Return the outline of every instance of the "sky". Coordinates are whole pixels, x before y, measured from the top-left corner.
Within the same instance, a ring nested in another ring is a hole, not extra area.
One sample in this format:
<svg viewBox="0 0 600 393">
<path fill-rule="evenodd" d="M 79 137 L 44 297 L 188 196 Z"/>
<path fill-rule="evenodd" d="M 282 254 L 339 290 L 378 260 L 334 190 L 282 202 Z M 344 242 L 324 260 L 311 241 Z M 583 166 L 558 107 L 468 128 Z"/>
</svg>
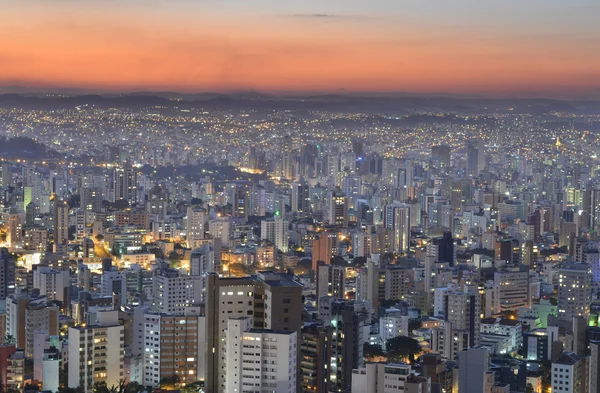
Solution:
<svg viewBox="0 0 600 393">
<path fill-rule="evenodd" d="M 122 92 L 130 91 L 227 92 L 252 90 L 273 93 L 408 92 L 431 94 L 477 94 L 489 96 L 508 96 L 600 99 L 600 1 L 594 0 L 198 0 L 0 0 L 0 89 L 74 89 Z"/>
</svg>

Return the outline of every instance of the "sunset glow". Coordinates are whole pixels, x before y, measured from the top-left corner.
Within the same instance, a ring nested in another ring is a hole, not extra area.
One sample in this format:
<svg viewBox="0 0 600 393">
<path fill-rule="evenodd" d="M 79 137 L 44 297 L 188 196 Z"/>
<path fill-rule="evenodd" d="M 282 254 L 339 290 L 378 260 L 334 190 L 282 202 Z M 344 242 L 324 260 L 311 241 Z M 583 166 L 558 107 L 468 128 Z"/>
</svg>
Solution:
<svg viewBox="0 0 600 393">
<path fill-rule="evenodd" d="M 106 91 L 165 90 L 189 92 L 254 90 L 272 92 L 384 91 L 430 93 L 471 93 L 495 95 L 553 96 L 572 98 L 598 98 L 600 94 L 600 24 L 600 7 L 595 1 L 470 1 L 337 0 L 292 2 L 259 0 L 86 1 L 82 2 L 62 0 L 49 2 L 27 1 L 3 2 L 0 17 L 0 92 L 15 86 L 29 88 L 72 88 Z"/>
</svg>

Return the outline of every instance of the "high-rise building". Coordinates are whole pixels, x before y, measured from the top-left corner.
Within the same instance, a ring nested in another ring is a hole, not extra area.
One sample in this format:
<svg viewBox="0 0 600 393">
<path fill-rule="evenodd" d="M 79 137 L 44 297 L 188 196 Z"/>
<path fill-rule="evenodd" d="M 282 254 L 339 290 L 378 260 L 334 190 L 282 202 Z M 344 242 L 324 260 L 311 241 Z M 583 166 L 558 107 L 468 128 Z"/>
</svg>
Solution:
<svg viewBox="0 0 600 393">
<path fill-rule="evenodd" d="M 5 218 L 4 220 L 7 224 L 8 228 L 7 233 L 6 243 L 8 246 L 13 248 L 18 247 L 23 243 L 23 216 L 22 212 L 15 208 L 11 208 L 7 214 L 5 214 Z"/>
<path fill-rule="evenodd" d="M 348 198 L 341 194 L 336 192 L 330 193 L 328 215 L 328 220 L 330 225 L 334 225 L 339 226 L 344 228 L 348 227 Z"/>
<path fill-rule="evenodd" d="M 81 209 L 85 211 L 100 212 L 102 208 L 103 196 L 102 190 L 99 188 L 82 188 L 80 192 L 80 203 Z"/>
<path fill-rule="evenodd" d="M 240 186 L 236 186 L 233 191 L 232 198 L 232 216 L 242 218 L 247 221 L 250 214 L 250 200 L 249 190 L 245 187 Z"/>
<path fill-rule="evenodd" d="M 251 317 L 251 326 L 256 329 L 267 329 L 299 332 L 302 326 L 301 315 L 298 311 L 302 309 L 302 284 L 295 280 L 294 275 L 270 272 L 262 272 L 257 275 L 241 278 L 221 278 L 215 273 L 208 274 L 205 306 L 206 312 L 206 328 L 205 332 L 207 339 L 206 382 L 205 389 L 210 392 L 225 391 L 227 359 L 226 334 L 230 318 L 237 318 L 245 316 Z"/>
<path fill-rule="evenodd" d="M 3 301 L 14 292 L 15 284 L 15 265 L 16 259 L 9 253 L 7 248 L 0 248 L 0 301 Z"/>
<path fill-rule="evenodd" d="M 284 253 L 288 252 L 288 228 L 289 222 L 278 217 L 270 219 L 261 221 L 261 240 L 266 240 L 272 243 L 275 247 L 275 248 Z"/>
<path fill-rule="evenodd" d="M 300 393 L 326 393 L 330 392 L 330 384 L 329 362 L 331 358 L 331 350 L 332 330 L 331 326 L 315 323 L 304 324 L 301 331 L 300 346 Z"/>
<path fill-rule="evenodd" d="M 345 268 L 340 266 L 328 265 L 321 263 L 317 268 L 316 276 L 317 284 L 317 303 L 319 303 L 320 299 L 325 296 L 332 296 L 340 299 L 344 299 L 346 282 L 345 278 L 346 272 Z"/>
<path fill-rule="evenodd" d="M 324 322 L 332 327 L 331 359 L 329 369 L 331 373 L 330 378 L 332 390 L 339 391 L 345 391 L 351 388 L 353 370 L 363 363 L 364 323 L 368 319 L 369 313 L 365 302 L 347 301 L 328 297 L 321 299 L 319 307 L 319 313 Z"/>
<path fill-rule="evenodd" d="M 31 303 L 25 307 L 25 356 L 29 358 L 33 357 L 34 343 L 34 337 L 36 332 L 46 332 L 50 336 L 58 336 L 59 332 L 59 318 L 60 312 L 59 307 L 48 304 L 37 304 Z"/>
<path fill-rule="evenodd" d="M 392 246 L 393 251 L 399 253 L 405 253 L 409 250 L 410 242 L 410 207 L 407 205 L 392 204 L 385 207 L 385 226 L 387 230 L 391 232 Z"/>
<path fill-rule="evenodd" d="M 68 219 L 69 207 L 66 201 L 62 201 L 57 203 L 56 204 L 54 210 L 54 218 L 53 222 L 54 226 L 54 245 L 64 245 L 68 242 L 69 238 L 69 223 Z"/>
<path fill-rule="evenodd" d="M 190 258 L 190 275 L 195 276 L 199 276 L 202 278 L 196 283 L 202 285 L 199 289 L 201 292 L 201 299 L 204 300 L 206 288 L 206 278 L 208 274 L 215 271 L 215 253 L 212 246 L 206 244 L 201 247 L 192 251 Z"/>
<path fill-rule="evenodd" d="M 578 316 L 589 317 L 590 307 L 592 300 L 592 275 L 590 270 L 590 266 L 583 264 L 573 264 L 562 268 L 559 272 L 558 305 L 558 314 L 561 319 L 570 322 L 573 318 Z"/>
<path fill-rule="evenodd" d="M 12 175 L 8 162 L 4 161 L 3 161 L 0 166 L 0 187 L 7 187 L 11 185 L 12 183 Z"/>
<path fill-rule="evenodd" d="M 203 371 L 204 365 L 202 361 L 205 349 L 201 343 L 204 318 L 190 314 L 180 314 L 142 313 L 134 315 L 134 324 L 138 316 L 143 318 L 137 326 L 142 327 L 141 344 L 143 360 L 143 386 L 157 386 L 163 378 L 177 375 L 182 383 L 196 382 Z"/>
<path fill-rule="evenodd" d="M 301 217 L 308 216 L 312 210 L 311 205 L 310 186 L 305 181 L 300 183 L 293 183 L 291 187 L 291 209 L 292 213 L 297 213 Z"/>
<path fill-rule="evenodd" d="M 113 179 L 114 183 L 113 187 L 114 193 L 114 200 L 126 200 L 130 206 L 136 204 L 138 196 L 137 172 L 129 166 L 124 168 L 116 168 L 114 172 L 114 177 Z"/>
<path fill-rule="evenodd" d="M 454 332 L 467 332 L 469 335 L 469 346 L 474 346 L 479 343 L 480 331 L 480 318 L 481 312 L 480 297 L 479 293 L 451 292 L 446 293 L 445 312 L 446 321 L 451 322 Z"/>
<path fill-rule="evenodd" d="M 519 308 L 529 308 L 531 297 L 529 291 L 529 270 L 527 266 L 521 266 L 518 268 L 508 268 L 494 273 L 494 284 L 499 295 L 496 297 L 497 303 L 494 308 L 497 312 L 510 311 L 518 311 Z"/>
<path fill-rule="evenodd" d="M 449 266 L 452 267 L 456 261 L 456 253 L 454 244 L 454 240 L 451 232 L 445 232 L 441 238 L 434 238 L 432 242 L 427 245 L 427 255 L 431 256 L 436 258 L 436 262 L 448 263 Z"/>
<path fill-rule="evenodd" d="M 333 252 L 333 245 L 334 239 L 327 233 L 320 233 L 312 242 L 312 269 L 316 271 L 319 262 L 322 262 L 327 265 L 330 264 Z"/>
<path fill-rule="evenodd" d="M 246 316 L 235 318 L 229 318 L 226 334 L 226 371 L 225 392 L 270 391 L 285 393 L 297 393 L 297 356 L 298 350 L 297 331 L 285 331 L 251 328 L 252 324 L 251 317 Z"/>
<path fill-rule="evenodd" d="M 127 283 L 126 278 L 124 273 L 120 271 L 117 267 L 112 267 L 108 269 L 103 270 L 101 278 L 101 295 L 107 297 L 118 295 L 120 301 L 119 302 L 120 305 L 125 305 L 127 302 Z"/>
<path fill-rule="evenodd" d="M 480 175 L 478 173 L 485 169 L 485 148 L 484 144 L 482 140 L 469 140 L 467 143 L 467 167 L 468 173 L 474 176 Z"/>
<path fill-rule="evenodd" d="M 98 324 L 83 326 L 71 327 L 68 334 L 69 342 L 68 357 L 69 361 L 68 372 L 68 387 L 73 388 L 82 387 L 85 393 L 92 393 L 94 384 L 98 382 L 105 382 L 107 386 L 119 386 L 119 382 L 124 379 L 123 363 L 124 359 L 124 326 L 118 323 L 118 311 L 99 313 Z"/>
<path fill-rule="evenodd" d="M 476 346 L 462 351 L 458 354 L 459 362 L 458 389 L 458 393 L 488 393 L 484 388 L 484 382 L 486 374 L 489 369 L 490 357 L 489 348 L 481 346 Z"/>
<path fill-rule="evenodd" d="M 229 217 L 220 217 L 215 220 L 211 220 L 209 223 L 209 233 L 215 238 L 220 238 L 223 245 L 228 246 L 230 241 L 231 231 L 231 221 Z"/>
<path fill-rule="evenodd" d="M 163 268 L 157 270 L 154 276 L 153 283 L 153 297 L 154 301 L 153 306 L 154 310 L 164 313 L 173 313 L 182 314 L 189 306 L 196 306 L 201 303 L 203 295 L 203 288 L 202 283 L 205 278 L 201 275 L 186 275 L 175 269 Z"/>
<path fill-rule="evenodd" d="M 351 393 L 361 393 L 365 392 L 374 393 L 403 393 L 412 392 L 407 385 L 411 377 L 411 365 L 400 363 L 368 363 L 353 370 L 352 379 Z M 418 387 L 415 391 L 422 393 L 430 393 L 421 391 Z"/>
<path fill-rule="evenodd" d="M 186 240 L 189 248 L 193 248 L 197 246 L 195 241 L 204 239 L 204 233 L 206 230 L 205 226 L 206 222 L 204 209 L 191 206 L 187 208 L 187 217 L 186 236 Z"/>
<path fill-rule="evenodd" d="M 558 358 L 552 362 L 551 381 L 552 392 L 577 393 L 591 393 L 588 389 L 589 385 L 588 374 L 588 358 L 583 358 L 572 352 L 563 352 Z"/>
<path fill-rule="evenodd" d="M 589 344 L 590 348 L 590 355 L 588 360 L 589 364 L 589 386 L 588 393 L 596 392 L 600 391 L 600 342 L 598 341 L 591 340 Z"/>
</svg>

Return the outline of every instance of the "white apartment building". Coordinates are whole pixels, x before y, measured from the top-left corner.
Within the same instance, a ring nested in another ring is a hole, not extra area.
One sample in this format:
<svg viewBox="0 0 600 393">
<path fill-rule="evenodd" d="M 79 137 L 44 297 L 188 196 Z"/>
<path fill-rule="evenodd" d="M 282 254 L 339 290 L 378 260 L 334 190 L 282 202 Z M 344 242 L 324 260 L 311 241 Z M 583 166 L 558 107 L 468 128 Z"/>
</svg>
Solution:
<svg viewBox="0 0 600 393">
<path fill-rule="evenodd" d="M 573 317 L 580 316 L 588 317 L 592 300 L 592 274 L 587 265 L 577 264 L 560 269 L 559 274 L 558 303 L 558 314 L 560 318 L 566 321 L 572 321 Z"/>
<path fill-rule="evenodd" d="M 405 393 L 405 385 L 411 374 L 411 367 L 407 364 L 397 364 L 369 363 L 353 371 L 352 380 L 352 393 Z"/>
<path fill-rule="evenodd" d="M 267 240 L 271 242 L 277 249 L 284 253 L 288 251 L 288 242 L 289 244 L 288 235 L 288 228 L 289 222 L 280 218 L 273 218 L 275 219 L 265 220 L 261 221 L 261 240 Z"/>
<path fill-rule="evenodd" d="M 247 317 L 229 319 L 226 337 L 226 392 L 235 392 L 248 393 L 258 391 L 262 392 L 269 391 L 280 393 L 295 393 L 297 389 L 297 331 L 281 331 L 257 329 L 250 329 L 251 319 Z"/>
<path fill-rule="evenodd" d="M 577 354 L 570 352 L 563 352 L 556 361 L 552 362 L 551 377 L 551 382 L 552 392 L 557 393 L 588 393 L 588 381 L 586 377 L 588 369 L 587 359 L 579 357 Z"/>
<path fill-rule="evenodd" d="M 194 240 L 200 240 L 204 239 L 205 225 L 206 220 L 205 217 L 205 213 L 204 209 L 196 208 L 191 206 L 187 208 L 187 218 L 186 237 L 187 243 L 189 248 L 191 248 Z"/>
<path fill-rule="evenodd" d="M 33 272 L 33 287 L 40 289 L 40 295 L 45 296 L 50 299 L 64 301 L 64 289 L 70 286 L 70 279 L 68 270 L 57 271 L 47 266 L 38 266 Z"/>
<path fill-rule="evenodd" d="M 399 336 L 408 336 L 409 323 L 409 319 L 408 315 L 402 315 L 401 311 L 397 309 L 393 308 L 386 310 L 385 314 L 380 318 L 379 325 L 379 342 L 385 350 L 385 344 L 390 339 Z"/>
<path fill-rule="evenodd" d="M 164 269 L 154 277 L 153 288 L 153 295 L 154 299 L 153 304 L 155 310 L 162 313 L 170 313 L 181 314 L 185 312 L 186 308 L 194 305 L 198 305 L 202 300 L 203 287 L 202 283 L 203 277 L 201 276 L 185 275 L 174 269 Z"/>
<path fill-rule="evenodd" d="M 94 382 L 106 382 L 106 386 L 119 385 L 120 380 L 124 378 L 124 372 L 122 367 L 124 360 L 124 326 L 119 325 L 117 311 L 99 313 L 97 325 L 93 325 L 74 327 L 69 328 L 69 348 L 68 387 L 73 388 L 82 387 L 86 393 L 92 393 Z"/>
<path fill-rule="evenodd" d="M 101 296 L 107 297 L 117 293 L 120 295 L 121 300 L 120 304 L 126 304 L 127 300 L 126 296 L 127 294 L 127 284 L 126 277 L 124 273 L 120 271 L 115 267 L 113 267 L 109 270 L 103 271 L 101 278 Z"/>
</svg>

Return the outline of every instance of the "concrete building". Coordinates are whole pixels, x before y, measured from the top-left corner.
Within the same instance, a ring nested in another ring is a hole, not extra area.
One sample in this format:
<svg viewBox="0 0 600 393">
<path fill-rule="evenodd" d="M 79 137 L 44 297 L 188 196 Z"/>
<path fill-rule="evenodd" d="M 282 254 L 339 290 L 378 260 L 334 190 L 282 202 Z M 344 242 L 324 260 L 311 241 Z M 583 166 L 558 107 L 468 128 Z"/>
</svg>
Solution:
<svg viewBox="0 0 600 393">
<path fill-rule="evenodd" d="M 317 305 L 320 299 L 325 296 L 332 296 L 338 298 L 343 299 L 345 294 L 346 276 L 346 271 L 344 267 L 338 266 L 319 264 L 317 271 Z"/>
<path fill-rule="evenodd" d="M 284 393 L 295 393 L 297 389 L 297 357 L 298 347 L 296 331 L 283 331 L 264 329 L 251 329 L 252 322 L 250 317 L 232 318 L 228 319 L 228 326 L 226 334 L 226 371 L 225 392 L 262 391 L 272 391 Z"/>
<path fill-rule="evenodd" d="M 488 393 L 484 391 L 485 380 L 485 376 L 489 369 L 490 356 L 489 351 L 486 347 L 476 346 L 462 351 L 458 355 L 459 359 L 458 382 L 458 393 Z"/>
<path fill-rule="evenodd" d="M 53 222 L 54 228 L 54 245 L 63 245 L 67 243 L 69 239 L 69 223 L 68 219 L 69 207 L 66 201 L 61 201 L 56 204 L 54 210 L 54 218 Z"/>
<path fill-rule="evenodd" d="M 174 376 L 179 376 L 181 383 L 187 383 L 197 381 L 203 373 L 205 350 L 203 346 L 204 334 L 204 318 L 193 314 L 181 315 L 150 313 L 134 314 L 134 325 L 143 327 L 141 351 L 143 358 L 143 386 L 157 386 L 162 378 Z M 138 316 L 143 318 L 142 322 L 137 320 Z"/>
<path fill-rule="evenodd" d="M 266 240 L 272 243 L 275 247 L 275 248 L 284 253 L 288 252 L 289 248 L 288 243 L 289 243 L 288 228 L 289 222 L 280 218 L 281 217 L 277 217 L 270 219 L 261 221 L 261 240 Z"/>
<path fill-rule="evenodd" d="M 64 301 L 66 296 L 65 290 L 70 286 L 70 277 L 69 270 L 55 270 L 48 266 L 43 266 L 39 265 L 33 268 L 33 287 L 39 289 L 42 296 L 46 296 L 48 299 L 55 300 Z"/>
<path fill-rule="evenodd" d="M 587 358 L 583 358 L 572 352 L 564 352 L 552 363 L 551 376 L 551 381 L 552 392 L 569 393 L 592 393 L 588 391 L 588 374 L 589 370 L 588 365 Z"/>
<path fill-rule="evenodd" d="M 25 356 L 32 359 L 34 350 L 34 340 L 36 332 L 45 332 L 50 336 L 58 336 L 59 332 L 59 319 L 60 311 L 58 306 L 45 304 L 46 303 L 29 303 L 25 308 Z"/>
<path fill-rule="evenodd" d="M 497 299 L 497 303 L 494 308 L 496 312 L 511 311 L 516 311 L 520 308 L 525 308 L 530 307 L 529 280 L 529 272 L 528 268 L 523 266 L 519 268 L 515 268 L 494 272 L 494 286 L 498 293 Z"/>
<path fill-rule="evenodd" d="M 216 274 L 212 273 L 207 276 L 206 309 L 206 367 L 206 391 L 225 391 L 227 358 L 226 353 L 226 334 L 230 318 L 238 318 L 244 316 L 251 317 L 251 328 L 300 332 L 302 326 L 301 315 L 297 311 L 302 309 L 302 284 L 296 281 L 293 275 L 270 272 L 262 272 L 257 275 L 241 278 L 221 278 Z"/>
<path fill-rule="evenodd" d="M 200 275 L 197 276 L 184 274 L 177 270 L 168 268 L 158 269 L 154 277 L 152 290 L 153 296 L 153 306 L 155 311 L 162 313 L 169 313 L 180 314 L 184 313 L 187 307 L 201 304 L 203 293 L 203 288 L 202 284 L 204 277 Z"/>
<path fill-rule="evenodd" d="M 589 317 L 590 305 L 592 301 L 592 277 L 589 266 L 581 264 L 573 264 L 575 265 L 566 266 L 559 270 L 558 305 L 558 314 L 560 319 L 571 322 L 575 316 Z"/>
<path fill-rule="evenodd" d="M 332 327 L 331 360 L 329 366 L 330 373 L 331 389 L 338 391 L 348 390 L 352 382 L 352 373 L 363 361 L 364 325 L 370 314 L 366 302 L 338 300 L 332 297 L 326 297 L 320 300 L 319 315 L 324 322 Z"/>
<path fill-rule="evenodd" d="M 446 294 L 445 315 L 446 320 L 452 324 L 453 332 L 466 332 L 469 336 L 469 347 L 475 346 L 479 343 L 480 329 L 480 317 L 481 313 L 480 298 L 479 293 L 450 292 Z"/>
<path fill-rule="evenodd" d="M 379 343 L 385 351 L 386 342 L 390 339 L 399 336 L 409 336 L 409 316 L 402 313 L 400 310 L 392 308 L 385 311 L 385 313 L 380 317 L 379 324 Z"/>
<path fill-rule="evenodd" d="M 85 326 L 71 327 L 68 334 L 70 344 L 68 352 L 69 363 L 68 376 L 68 387 L 73 388 L 82 387 L 86 393 L 92 393 L 94 382 L 105 382 L 107 386 L 118 385 L 120 380 L 124 378 L 123 366 L 124 362 L 124 326 L 118 323 L 118 311 L 109 311 L 107 312 L 99 313 L 98 324 Z"/>
<path fill-rule="evenodd" d="M 127 281 L 124 272 L 119 271 L 118 267 L 112 267 L 108 269 L 103 270 L 101 278 L 101 296 L 107 297 L 109 296 L 118 295 L 120 301 L 119 302 L 120 305 L 125 305 L 127 302 Z"/>
<path fill-rule="evenodd" d="M 406 384 L 411 375 L 411 368 L 409 364 L 379 363 L 370 363 L 353 370 L 352 377 L 352 393 L 406 393 Z"/>
<path fill-rule="evenodd" d="M 187 215 L 186 238 L 188 248 L 196 247 L 193 241 L 204 239 L 204 234 L 206 231 L 206 223 L 205 210 L 201 208 L 197 208 L 190 205 L 187 209 Z"/>
<path fill-rule="evenodd" d="M 301 330 L 300 347 L 300 362 L 299 366 L 300 390 L 301 393 L 328 393 L 330 390 L 330 383 L 329 362 L 331 358 L 331 350 L 332 328 L 331 326 L 315 323 L 311 323 L 303 326 Z"/>
</svg>

